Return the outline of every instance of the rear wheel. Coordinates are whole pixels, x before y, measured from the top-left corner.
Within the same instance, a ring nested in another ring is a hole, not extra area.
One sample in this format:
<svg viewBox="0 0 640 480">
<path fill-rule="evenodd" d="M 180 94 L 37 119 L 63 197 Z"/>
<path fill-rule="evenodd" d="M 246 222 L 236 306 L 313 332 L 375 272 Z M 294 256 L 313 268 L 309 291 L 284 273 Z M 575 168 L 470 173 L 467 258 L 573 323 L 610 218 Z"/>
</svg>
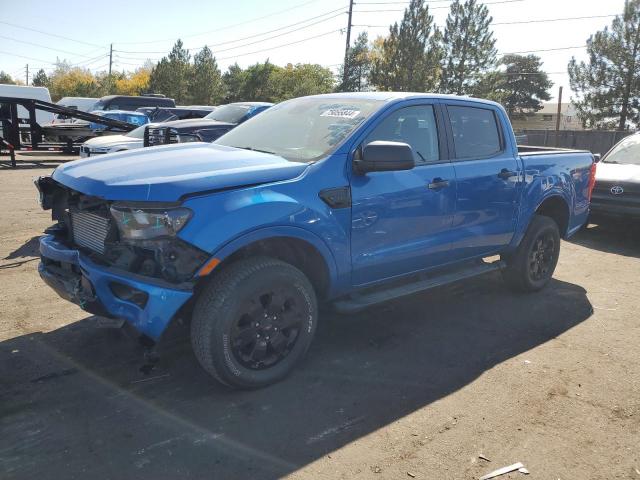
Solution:
<svg viewBox="0 0 640 480">
<path fill-rule="evenodd" d="M 306 352 L 313 338 L 317 322 L 317 302 L 313 288 L 306 276 L 290 264 L 267 257 L 257 257 L 237 261 L 211 280 L 202 293 L 195 306 L 191 329 L 191 338 L 195 354 L 202 366 L 219 381 L 227 385 L 242 388 L 255 388 L 268 385 L 285 377 Z"/>
<path fill-rule="evenodd" d="M 537 291 L 543 288 L 551 279 L 558 261 L 560 249 L 560 238 L 558 226 L 551 218 L 540 215 L 535 215 L 530 224 L 525 236 L 514 254 L 506 258 L 507 266 L 503 271 L 503 277 L 508 286 L 516 291 L 527 292 Z"/>
</svg>

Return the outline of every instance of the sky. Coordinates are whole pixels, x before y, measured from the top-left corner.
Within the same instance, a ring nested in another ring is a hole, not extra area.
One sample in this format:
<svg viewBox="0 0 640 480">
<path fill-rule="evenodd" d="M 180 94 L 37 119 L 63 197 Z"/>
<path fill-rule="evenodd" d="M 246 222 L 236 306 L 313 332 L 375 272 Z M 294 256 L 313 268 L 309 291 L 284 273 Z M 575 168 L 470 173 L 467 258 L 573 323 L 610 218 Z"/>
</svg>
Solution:
<svg viewBox="0 0 640 480">
<path fill-rule="evenodd" d="M 180 38 L 193 54 L 205 44 L 211 48 L 222 70 L 236 62 L 243 67 L 268 59 L 274 64 L 317 63 L 337 71 L 344 57 L 349 0 L 249 0 L 221 1 L 170 0 L 132 1 L 113 0 L 102 5 L 98 2 L 73 0 L 54 2 L 47 0 L 0 0 L 0 69 L 24 81 L 26 63 L 33 75 L 40 67 L 50 72 L 57 57 L 97 72 L 108 69 L 109 49 L 113 43 L 113 70 L 129 72 L 144 64 L 146 59 L 157 60 L 168 53 L 176 39 Z M 614 15 L 622 12 L 625 0 L 484 0 L 492 17 L 497 50 L 501 53 L 530 52 L 539 56 L 554 85 L 551 94 L 556 98 L 558 87 L 564 86 L 563 101 L 571 95 L 566 67 L 572 56 L 586 60 L 585 44 L 590 35 L 610 24 Z M 388 33 L 388 25 L 401 19 L 409 0 L 361 0 L 354 3 L 351 36 L 352 42 L 361 31 L 368 31 L 370 39 Z M 444 26 L 450 0 L 427 0 L 436 24 Z"/>
</svg>

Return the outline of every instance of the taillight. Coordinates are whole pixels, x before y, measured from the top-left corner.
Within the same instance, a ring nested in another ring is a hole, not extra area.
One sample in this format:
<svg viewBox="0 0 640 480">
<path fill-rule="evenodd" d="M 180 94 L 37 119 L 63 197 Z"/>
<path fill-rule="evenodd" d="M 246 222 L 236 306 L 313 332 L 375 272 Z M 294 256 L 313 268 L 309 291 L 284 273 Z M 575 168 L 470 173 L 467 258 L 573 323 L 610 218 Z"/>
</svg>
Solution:
<svg viewBox="0 0 640 480">
<path fill-rule="evenodd" d="M 588 186 L 588 198 L 589 202 L 591 201 L 592 193 L 595 186 L 596 178 L 596 173 L 597 163 L 594 161 L 592 164 L 590 171 L 590 174 Z"/>
</svg>

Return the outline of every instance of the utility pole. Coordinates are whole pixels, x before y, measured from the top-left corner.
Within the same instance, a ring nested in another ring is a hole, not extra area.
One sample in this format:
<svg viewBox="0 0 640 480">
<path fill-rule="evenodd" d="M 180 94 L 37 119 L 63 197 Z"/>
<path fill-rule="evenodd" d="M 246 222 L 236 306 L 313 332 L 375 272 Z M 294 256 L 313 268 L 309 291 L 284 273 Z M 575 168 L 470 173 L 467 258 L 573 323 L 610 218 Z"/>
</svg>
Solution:
<svg viewBox="0 0 640 480">
<path fill-rule="evenodd" d="M 112 69 L 112 60 L 113 48 L 113 44 L 110 44 L 109 63 L 109 68 L 108 72 L 109 78 L 111 77 Z"/>
<path fill-rule="evenodd" d="M 346 40 L 345 55 L 344 61 L 343 78 L 343 82 L 342 80 L 343 85 L 346 83 L 348 71 L 348 57 L 350 46 L 350 40 L 352 21 L 352 14 L 354 1 L 350 0 L 348 15 L 348 20 Z"/>
<path fill-rule="evenodd" d="M 29 86 L 29 66 L 30 65 L 26 64 L 26 86 Z"/>
<path fill-rule="evenodd" d="M 557 109 L 556 127 L 555 132 L 555 147 L 559 147 L 559 135 L 561 115 L 562 96 L 563 88 L 564 87 L 560 86 L 559 89 Z"/>
</svg>

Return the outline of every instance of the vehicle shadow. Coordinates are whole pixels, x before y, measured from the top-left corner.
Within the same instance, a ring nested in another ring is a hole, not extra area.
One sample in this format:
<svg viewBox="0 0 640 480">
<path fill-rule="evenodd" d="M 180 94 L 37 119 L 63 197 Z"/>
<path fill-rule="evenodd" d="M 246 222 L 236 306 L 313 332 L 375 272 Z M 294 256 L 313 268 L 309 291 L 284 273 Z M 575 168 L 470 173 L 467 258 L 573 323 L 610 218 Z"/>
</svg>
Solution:
<svg viewBox="0 0 640 480">
<path fill-rule="evenodd" d="M 231 391 L 214 383 L 200 368 L 188 345 L 187 326 L 176 324 L 159 345 L 160 361 L 148 375 L 141 374 L 142 348 L 122 330 L 96 328 L 97 318 L 91 317 L 51 332 L 20 336 L 0 343 L 0 415 L 3 425 L 0 470 L 1 478 L 71 478 L 91 472 L 91 478 L 272 479 L 290 473 L 467 385 L 490 368 L 554 338 L 589 318 L 593 310 L 582 287 L 556 280 L 544 291 L 530 295 L 510 294 L 496 273 L 468 281 L 406 298 L 348 317 L 326 312 L 321 317 L 317 337 L 306 359 L 289 378 L 278 384 L 256 391 Z"/>
<path fill-rule="evenodd" d="M 39 257 L 39 243 L 40 235 L 36 235 L 29 239 L 29 240 L 5 257 L 4 256 L 3 260 L 10 260 L 18 258 L 31 257 Z"/>
<path fill-rule="evenodd" d="M 635 223 L 628 221 L 609 220 L 596 224 L 591 224 L 586 228 L 581 230 L 569 240 L 569 242 L 600 251 L 631 257 L 635 257 L 640 258 L 640 223 Z"/>
</svg>

